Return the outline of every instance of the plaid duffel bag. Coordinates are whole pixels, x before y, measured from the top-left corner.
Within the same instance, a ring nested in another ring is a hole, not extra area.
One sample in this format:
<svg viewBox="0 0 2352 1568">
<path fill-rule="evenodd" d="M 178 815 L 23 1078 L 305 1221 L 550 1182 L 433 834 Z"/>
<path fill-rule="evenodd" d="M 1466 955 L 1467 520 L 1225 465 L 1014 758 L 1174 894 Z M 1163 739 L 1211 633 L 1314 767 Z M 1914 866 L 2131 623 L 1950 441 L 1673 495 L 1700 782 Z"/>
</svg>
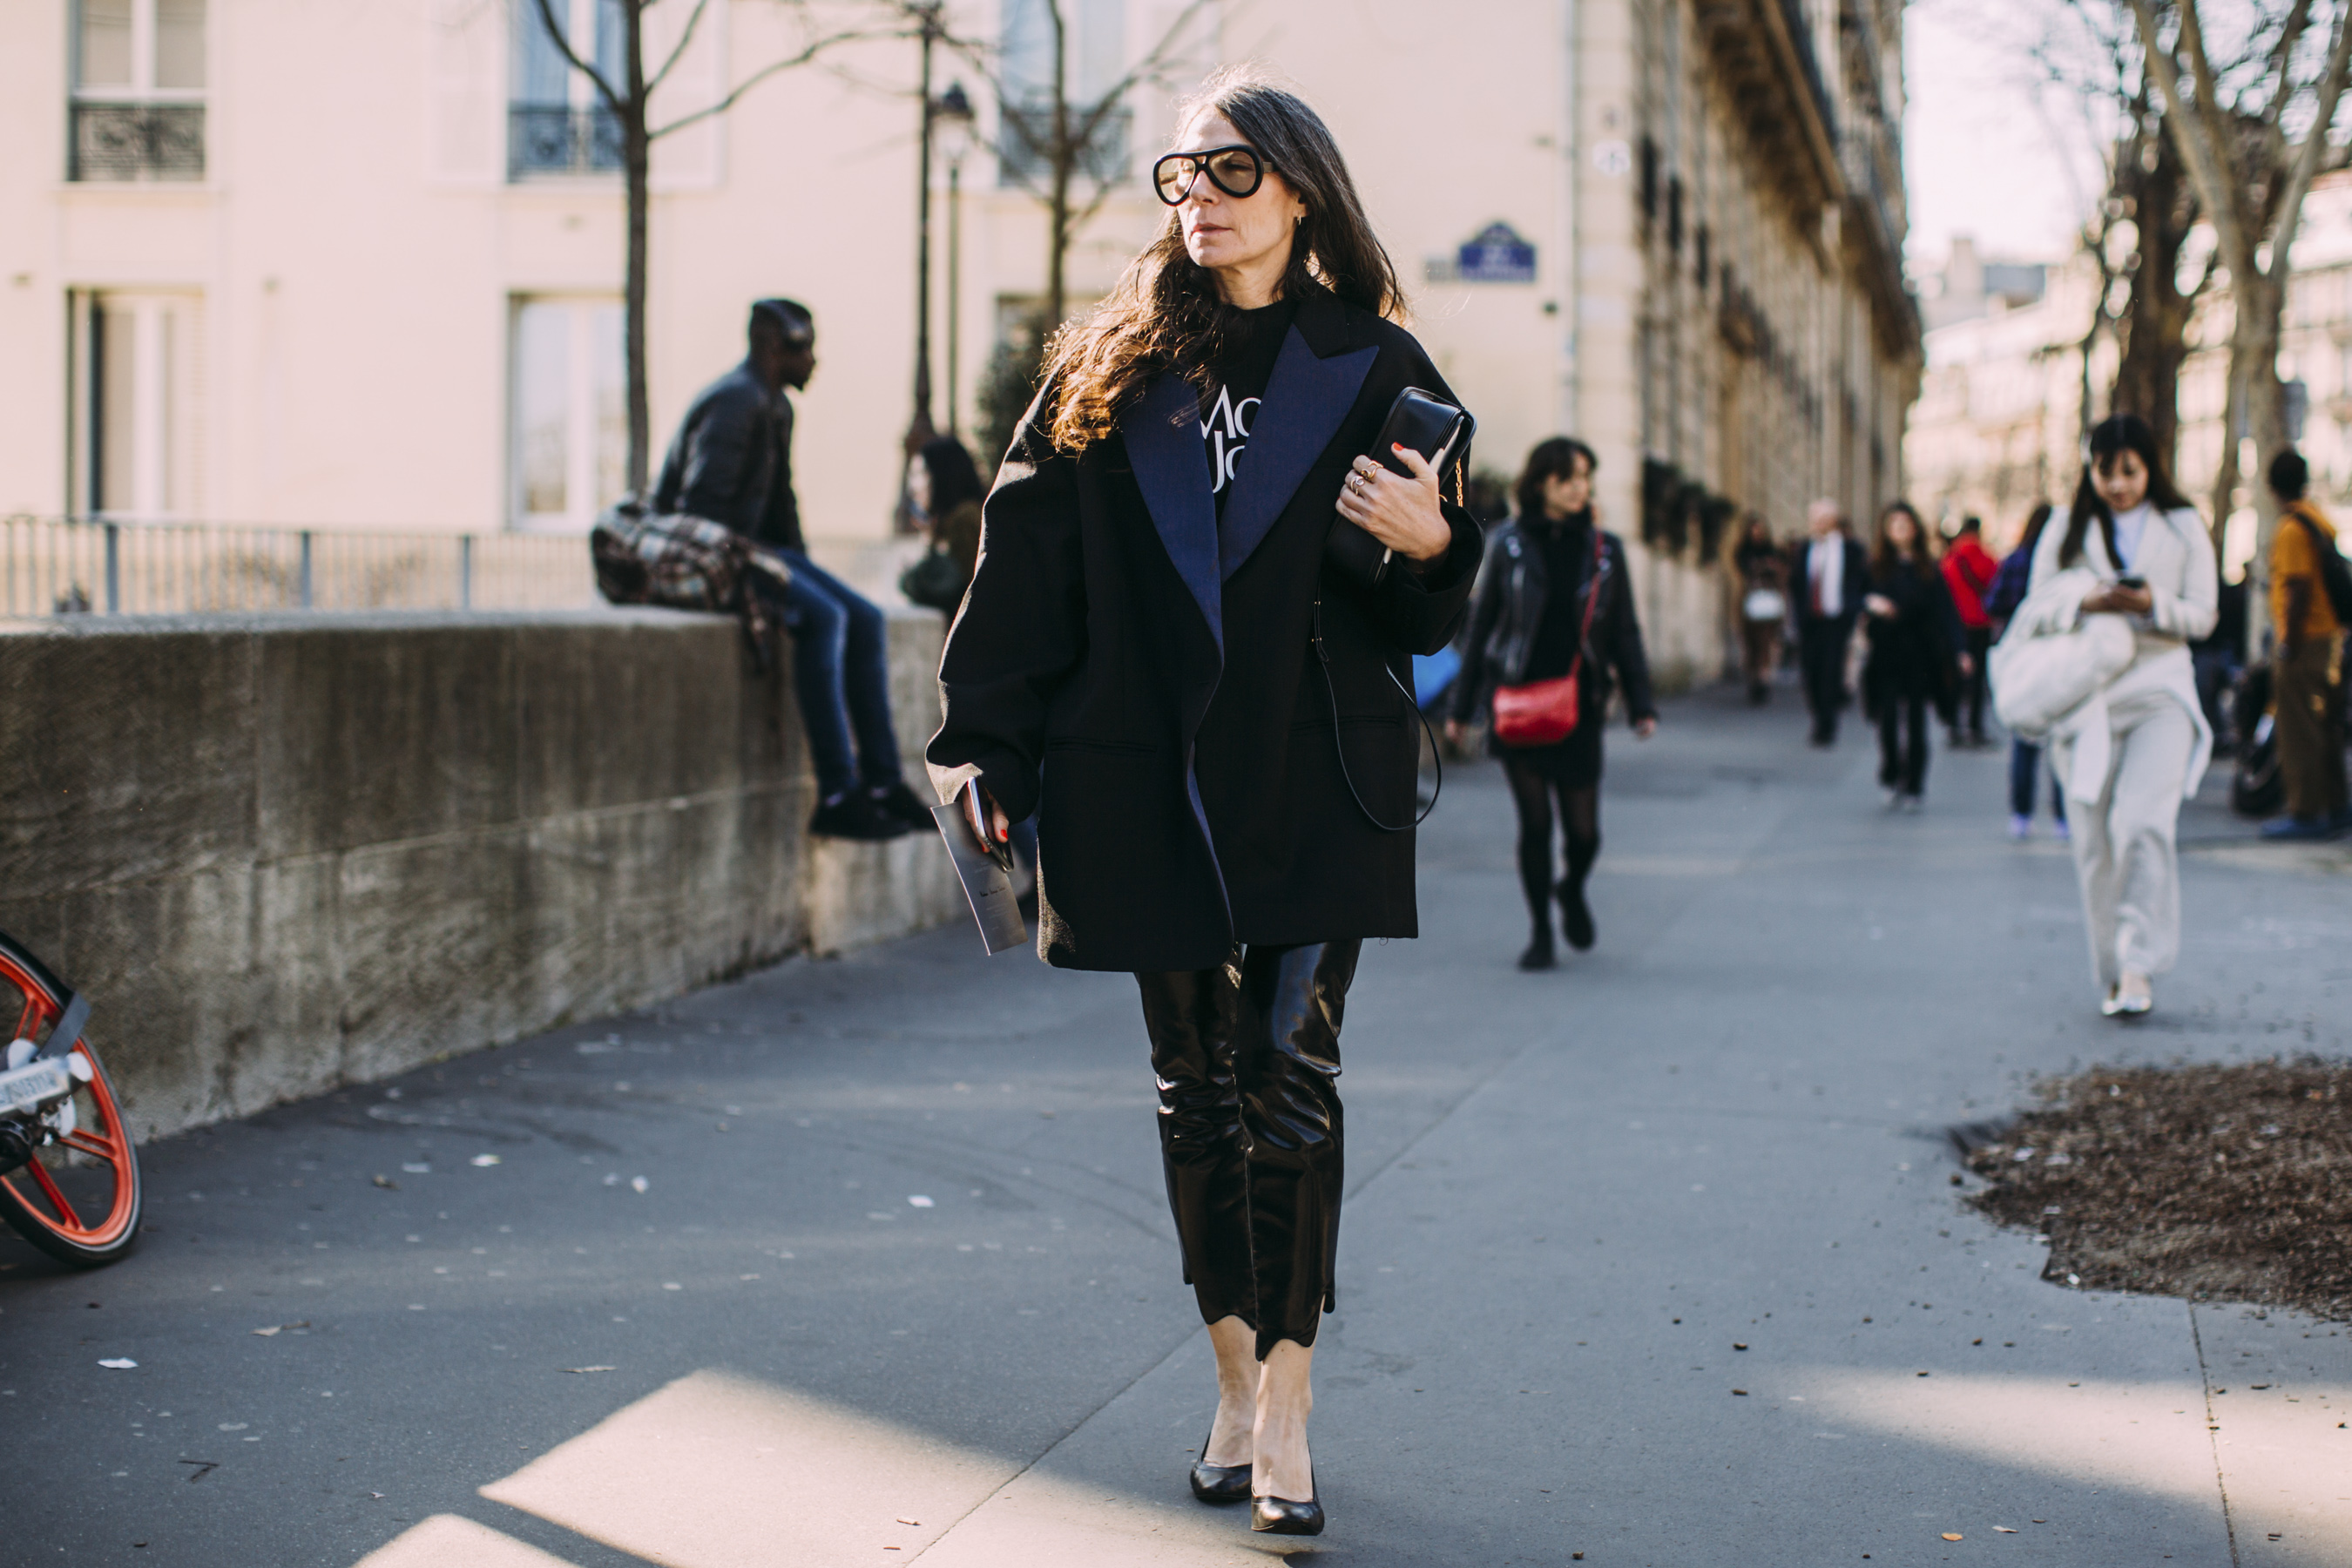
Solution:
<svg viewBox="0 0 2352 1568">
<path fill-rule="evenodd" d="M 780 585 L 790 581 L 790 569 L 782 559 L 717 521 L 685 514 L 655 514 L 633 499 L 625 499 L 603 512 L 591 531 L 590 544 L 598 590 L 608 602 L 735 615 L 764 668 L 772 619 L 769 601 L 750 586 L 754 574 L 764 574 Z"/>
</svg>

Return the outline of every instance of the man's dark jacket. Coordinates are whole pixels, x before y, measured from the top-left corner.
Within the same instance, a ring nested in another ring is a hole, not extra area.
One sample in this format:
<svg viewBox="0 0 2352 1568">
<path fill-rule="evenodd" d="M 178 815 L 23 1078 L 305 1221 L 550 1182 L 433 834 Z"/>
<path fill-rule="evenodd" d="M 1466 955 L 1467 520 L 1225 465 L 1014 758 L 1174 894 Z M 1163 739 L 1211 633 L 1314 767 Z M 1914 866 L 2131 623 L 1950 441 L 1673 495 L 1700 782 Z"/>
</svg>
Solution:
<svg viewBox="0 0 2352 1568">
<path fill-rule="evenodd" d="M 788 399 L 762 384 L 748 360 L 701 391 L 690 406 L 667 454 L 654 490 L 653 510 L 661 513 L 682 512 L 715 521 L 770 546 L 799 551 L 804 548 L 791 478 L 790 449 L 793 414 Z"/>
<path fill-rule="evenodd" d="M 1789 589 L 1792 615 L 1801 628 L 1804 624 L 1824 625 L 1843 621 L 1849 630 L 1861 613 L 1864 600 L 1871 586 L 1868 551 L 1858 542 L 1842 531 L 1831 536 L 1843 543 L 1843 564 L 1839 606 L 1825 606 L 1827 614 L 1816 615 L 1811 603 L 1812 585 L 1807 567 L 1813 539 L 1809 535 L 1800 539 L 1792 549 Z"/>
<path fill-rule="evenodd" d="M 1281 944 L 1417 934 L 1412 832 L 1380 832 L 1352 798 L 1336 756 L 1331 710 L 1309 629 L 1318 599 L 1349 773 L 1370 809 L 1392 825 L 1412 821 L 1419 742 L 1407 656 L 1442 648 L 1461 618 L 1481 549 L 1478 525 L 1457 502 L 1467 453 L 1444 479 L 1451 546 L 1423 573 L 1400 559 L 1376 591 L 1359 591 L 1323 572 L 1324 544 L 1352 458 L 1368 450 L 1394 396 L 1409 384 L 1453 400 L 1436 369 L 1405 330 L 1318 289 L 1305 297 L 1280 352 L 1220 519 L 1192 385 L 1174 374 L 1152 381 L 1117 434 L 1074 455 L 1055 450 L 1043 423 L 1050 385 L 1024 418 L 985 508 L 979 570 L 942 656 L 943 724 L 927 752 L 943 800 L 975 773 L 1014 820 L 1040 806 L 1040 954 L 1058 967 L 1148 972 L 1203 969 L 1225 963 L 1236 942 Z"/>
</svg>

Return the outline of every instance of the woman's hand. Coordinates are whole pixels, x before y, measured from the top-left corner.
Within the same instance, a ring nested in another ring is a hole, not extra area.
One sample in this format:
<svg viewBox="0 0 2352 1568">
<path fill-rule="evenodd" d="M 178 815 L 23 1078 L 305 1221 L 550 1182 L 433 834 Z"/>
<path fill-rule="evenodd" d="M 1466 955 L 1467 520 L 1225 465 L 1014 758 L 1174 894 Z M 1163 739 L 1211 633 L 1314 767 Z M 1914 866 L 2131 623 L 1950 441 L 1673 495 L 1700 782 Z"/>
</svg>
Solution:
<svg viewBox="0 0 2352 1568">
<path fill-rule="evenodd" d="M 1958 667 L 1960 673 L 1964 678 L 1973 676 L 1976 661 L 1970 653 L 1963 652 L 1958 656 Z"/>
<path fill-rule="evenodd" d="M 1646 741 L 1655 733 L 1658 726 L 1658 720 L 1654 717 L 1648 717 L 1636 721 L 1633 727 L 1637 740 Z"/>
<path fill-rule="evenodd" d="M 2153 610 L 2153 594 L 2145 584 L 2127 586 L 2118 584 L 2109 584 L 2085 596 L 2082 603 L 2084 613 L 2117 613 L 2132 615 L 2147 615 Z"/>
<path fill-rule="evenodd" d="M 1411 477 L 1400 476 L 1367 457 L 1357 457 L 1339 499 L 1339 513 L 1401 556 L 1418 563 L 1429 563 L 1444 555 L 1452 542 L 1452 531 L 1440 509 L 1440 480 L 1436 470 L 1418 452 L 1396 444 L 1391 448 L 1412 471 Z"/>
<path fill-rule="evenodd" d="M 1865 595 L 1864 607 L 1871 616 L 1880 618 L 1890 619 L 1897 617 L 1899 612 L 1893 601 L 1885 595 L 1874 593 Z"/>
<path fill-rule="evenodd" d="M 1444 721 L 1443 731 L 1447 741 L 1458 748 L 1465 743 L 1468 733 L 1468 727 L 1462 720 L 1449 719 Z"/>
<path fill-rule="evenodd" d="M 986 831 L 980 833 L 985 846 L 992 848 L 1009 841 L 1010 819 L 1003 807 L 994 801 L 976 776 L 967 784 L 964 805 L 966 820 L 978 830 L 982 822 L 986 824 Z"/>
</svg>

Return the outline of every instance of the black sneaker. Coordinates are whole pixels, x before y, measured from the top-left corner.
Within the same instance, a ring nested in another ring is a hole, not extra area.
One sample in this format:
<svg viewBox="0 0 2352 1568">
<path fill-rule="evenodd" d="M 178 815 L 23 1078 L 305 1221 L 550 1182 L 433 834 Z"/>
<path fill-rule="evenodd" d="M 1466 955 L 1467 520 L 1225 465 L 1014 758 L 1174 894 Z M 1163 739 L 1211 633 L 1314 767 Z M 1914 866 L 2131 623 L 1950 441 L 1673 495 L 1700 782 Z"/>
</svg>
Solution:
<svg viewBox="0 0 2352 1568">
<path fill-rule="evenodd" d="M 898 781 L 878 792 L 869 791 L 866 798 L 878 814 L 906 823 L 911 830 L 923 831 L 934 829 L 937 821 L 930 809 L 903 781 Z"/>
<path fill-rule="evenodd" d="M 863 841 L 882 841 L 902 837 L 912 831 L 911 825 L 881 810 L 868 798 L 854 792 L 828 805 L 821 805 L 810 819 L 809 831 L 813 836 Z"/>
</svg>

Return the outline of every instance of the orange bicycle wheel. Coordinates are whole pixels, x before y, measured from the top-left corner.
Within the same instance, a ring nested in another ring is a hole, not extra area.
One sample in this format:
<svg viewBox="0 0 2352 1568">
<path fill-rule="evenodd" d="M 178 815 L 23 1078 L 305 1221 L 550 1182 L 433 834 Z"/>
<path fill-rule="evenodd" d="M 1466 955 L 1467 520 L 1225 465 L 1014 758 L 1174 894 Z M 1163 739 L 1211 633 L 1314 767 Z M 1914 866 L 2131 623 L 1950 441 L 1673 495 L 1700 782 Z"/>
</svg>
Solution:
<svg viewBox="0 0 2352 1568">
<path fill-rule="evenodd" d="M 102 1063 L 85 1034 L 78 1050 L 89 1070 L 75 1070 L 76 1087 L 68 1100 L 38 1118 L 19 1117 L 39 1142 L 30 1163 L 0 1175 L 0 1215 L 26 1241 L 53 1258 L 77 1267 L 94 1267 L 113 1261 L 130 1249 L 137 1237 L 142 1198 L 135 1149 Z M 15 1022 L 7 1039 L 42 1039 L 62 1014 L 68 990 L 20 944 L 0 933 L 0 1015 Z"/>
</svg>

